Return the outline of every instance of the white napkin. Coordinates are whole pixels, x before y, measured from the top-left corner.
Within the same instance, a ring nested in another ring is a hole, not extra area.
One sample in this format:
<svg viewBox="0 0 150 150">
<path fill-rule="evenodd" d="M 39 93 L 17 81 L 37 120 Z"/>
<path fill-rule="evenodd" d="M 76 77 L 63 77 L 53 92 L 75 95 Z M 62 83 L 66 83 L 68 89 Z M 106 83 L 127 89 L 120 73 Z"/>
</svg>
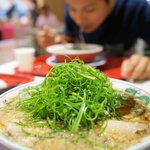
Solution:
<svg viewBox="0 0 150 150">
<path fill-rule="evenodd" d="M 4 80 L 0 79 L 0 89 L 6 88 L 7 86 L 7 84 Z"/>
</svg>

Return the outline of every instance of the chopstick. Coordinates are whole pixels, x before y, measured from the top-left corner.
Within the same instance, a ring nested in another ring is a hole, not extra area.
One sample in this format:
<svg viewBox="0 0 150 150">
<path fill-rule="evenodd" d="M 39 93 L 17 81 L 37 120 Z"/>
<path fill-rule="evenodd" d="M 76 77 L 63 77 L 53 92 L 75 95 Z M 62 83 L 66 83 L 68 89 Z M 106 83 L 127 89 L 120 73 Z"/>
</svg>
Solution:
<svg viewBox="0 0 150 150">
<path fill-rule="evenodd" d="M 86 42 L 83 34 L 83 30 L 81 28 L 79 31 L 79 40 L 74 43 L 74 49 L 86 49 Z"/>
<path fill-rule="evenodd" d="M 83 34 L 83 30 L 81 28 L 79 31 L 79 39 L 80 43 L 85 44 L 86 44 L 86 42 Z"/>
</svg>

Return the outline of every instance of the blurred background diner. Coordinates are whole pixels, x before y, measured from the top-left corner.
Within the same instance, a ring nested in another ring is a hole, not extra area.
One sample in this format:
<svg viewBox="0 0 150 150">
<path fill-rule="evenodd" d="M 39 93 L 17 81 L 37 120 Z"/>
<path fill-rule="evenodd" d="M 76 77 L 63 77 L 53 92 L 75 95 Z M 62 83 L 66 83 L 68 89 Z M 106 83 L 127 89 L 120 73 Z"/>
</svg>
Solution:
<svg viewBox="0 0 150 150">
<path fill-rule="evenodd" d="M 34 46 L 36 49 L 36 55 L 40 55 L 43 53 L 39 46 L 37 45 L 36 40 L 36 35 L 41 28 L 45 25 L 50 26 L 53 30 L 60 33 L 63 27 L 63 16 L 64 0 L 61 1 L 57 0 L 56 1 L 50 0 L 4 0 L 6 1 L 0 0 L 0 64 L 10 61 L 15 59 L 14 58 L 13 49 L 17 47 L 29 47 Z"/>
<path fill-rule="evenodd" d="M 3 63 L 14 59 L 13 51 L 14 47 L 27 47 L 34 46 L 36 50 L 36 56 L 41 55 L 45 53 L 45 49 L 42 48 L 44 47 L 40 47 L 39 43 L 37 43 L 37 39 L 36 37 L 40 30 L 45 26 L 46 26 L 50 27 L 53 32 L 56 33 L 62 33 L 64 30 L 64 16 L 65 0 L 60 0 L 62 1 L 57 0 L 53 1 L 54 0 L 4 0 L 6 1 L 0 0 L 0 54 L 1 52 L 0 59 L 0 63 Z M 140 38 L 138 38 L 136 42 L 134 42 L 125 55 L 129 55 L 135 52 L 135 51 L 140 54 L 142 55 L 147 54 L 149 55 L 149 48 L 144 40 Z M 120 55 L 122 47 L 122 45 L 111 45 L 105 44 L 105 52 L 109 54 L 110 52 L 115 50 L 118 55 Z M 111 53 L 112 56 L 116 53 Z"/>
</svg>

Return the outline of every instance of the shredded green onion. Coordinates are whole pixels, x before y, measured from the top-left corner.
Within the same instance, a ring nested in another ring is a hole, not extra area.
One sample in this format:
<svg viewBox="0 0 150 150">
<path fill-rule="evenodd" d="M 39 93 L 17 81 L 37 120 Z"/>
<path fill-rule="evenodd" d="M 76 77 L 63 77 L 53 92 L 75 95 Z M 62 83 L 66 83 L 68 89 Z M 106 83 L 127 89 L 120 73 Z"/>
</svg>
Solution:
<svg viewBox="0 0 150 150">
<path fill-rule="evenodd" d="M 118 118 L 119 114 L 117 113 L 116 109 L 122 107 L 122 96 L 117 90 L 113 89 L 112 85 L 108 77 L 95 68 L 86 65 L 81 61 L 75 59 L 71 62 L 67 62 L 62 65 L 55 65 L 49 72 L 42 83 L 36 87 L 30 88 L 26 90 L 29 95 L 28 98 L 19 101 L 18 105 L 20 109 L 31 115 L 33 119 L 41 120 L 46 119 L 50 127 L 55 130 L 66 129 L 74 133 L 81 129 L 85 129 L 90 130 L 94 124 L 99 121 L 103 121 L 107 120 L 111 118 Z"/>
</svg>

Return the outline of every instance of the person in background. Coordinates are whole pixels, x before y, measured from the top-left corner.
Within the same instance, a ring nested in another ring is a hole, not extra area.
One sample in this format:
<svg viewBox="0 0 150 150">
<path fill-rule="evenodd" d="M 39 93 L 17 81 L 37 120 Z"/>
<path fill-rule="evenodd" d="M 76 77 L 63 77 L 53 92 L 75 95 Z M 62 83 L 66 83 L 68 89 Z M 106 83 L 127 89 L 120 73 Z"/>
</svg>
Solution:
<svg viewBox="0 0 150 150">
<path fill-rule="evenodd" d="M 33 5 L 33 9 L 31 11 L 32 24 L 34 28 L 36 25 L 36 21 L 39 14 L 38 7 L 37 0 L 31 0 L 31 1 Z"/>
<path fill-rule="evenodd" d="M 67 0 L 65 8 L 65 24 L 64 35 L 58 35 L 54 34 L 46 27 L 38 34 L 37 38 L 38 42 L 42 47 L 46 47 L 53 44 L 68 42 L 74 42 L 79 33 L 81 29 L 84 37 L 84 38 L 87 43 L 94 43 L 103 45 L 110 50 L 105 52 L 109 55 L 122 56 L 127 55 L 131 55 L 128 60 L 123 61 L 121 68 L 121 73 L 124 78 L 128 80 L 141 80 L 150 79 L 150 60 L 149 56 L 140 55 L 136 54 L 131 50 L 137 39 L 138 38 L 142 38 L 150 46 L 150 4 L 149 0 L 133 0 L 135 1 L 129 0 Z"/>
<path fill-rule="evenodd" d="M 39 14 L 36 21 L 35 26 L 39 28 L 43 28 L 45 25 L 55 28 L 53 27 L 57 27 L 59 24 L 59 22 L 55 14 L 51 12 L 49 7 L 45 5 L 43 7 L 39 9 Z"/>
<path fill-rule="evenodd" d="M 11 19 L 13 16 L 13 14 L 15 10 L 15 4 L 12 2 L 10 2 L 11 4 L 10 8 L 7 10 L 6 14 L 8 19 Z"/>
</svg>

